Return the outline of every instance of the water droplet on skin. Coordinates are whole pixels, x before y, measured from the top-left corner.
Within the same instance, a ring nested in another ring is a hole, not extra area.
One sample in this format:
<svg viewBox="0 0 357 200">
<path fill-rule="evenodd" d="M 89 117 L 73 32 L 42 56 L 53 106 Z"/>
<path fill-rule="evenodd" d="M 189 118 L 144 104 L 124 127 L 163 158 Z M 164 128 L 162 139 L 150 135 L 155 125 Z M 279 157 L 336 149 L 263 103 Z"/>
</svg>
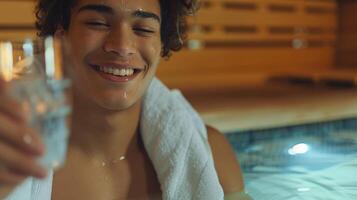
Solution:
<svg viewBox="0 0 357 200">
<path fill-rule="evenodd" d="M 125 156 L 122 156 L 118 158 L 111 161 L 113 162 L 110 163 L 114 164 L 118 163 L 120 161 L 125 160 Z"/>
</svg>

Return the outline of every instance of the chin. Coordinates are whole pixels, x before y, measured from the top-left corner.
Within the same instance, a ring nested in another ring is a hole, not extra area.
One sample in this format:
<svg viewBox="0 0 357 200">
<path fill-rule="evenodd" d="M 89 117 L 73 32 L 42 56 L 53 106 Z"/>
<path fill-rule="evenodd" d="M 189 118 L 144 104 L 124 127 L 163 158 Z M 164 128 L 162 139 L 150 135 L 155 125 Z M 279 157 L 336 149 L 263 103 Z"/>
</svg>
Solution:
<svg viewBox="0 0 357 200">
<path fill-rule="evenodd" d="M 96 102 L 97 105 L 102 108 L 109 111 L 120 111 L 129 110 L 127 109 L 132 108 L 135 103 L 121 102 L 107 102 L 99 101 L 101 102 Z"/>
<path fill-rule="evenodd" d="M 79 105 L 83 105 L 85 107 L 79 106 L 85 109 L 89 109 L 93 106 L 99 108 L 100 110 L 115 111 L 123 111 L 131 108 L 135 105 L 139 103 L 140 99 L 133 95 L 130 96 L 125 98 L 124 95 L 120 95 L 120 92 L 105 92 L 96 90 L 92 90 L 87 88 L 82 88 L 76 87 L 75 96 L 76 101 Z"/>
<path fill-rule="evenodd" d="M 131 108 L 135 105 L 139 103 L 139 100 L 137 99 L 132 98 L 114 97 L 109 97 L 111 98 L 105 97 L 98 97 L 98 96 L 93 99 L 93 100 L 95 104 L 104 109 L 112 111 L 122 111 L 127 110 Z"/>
</svg>

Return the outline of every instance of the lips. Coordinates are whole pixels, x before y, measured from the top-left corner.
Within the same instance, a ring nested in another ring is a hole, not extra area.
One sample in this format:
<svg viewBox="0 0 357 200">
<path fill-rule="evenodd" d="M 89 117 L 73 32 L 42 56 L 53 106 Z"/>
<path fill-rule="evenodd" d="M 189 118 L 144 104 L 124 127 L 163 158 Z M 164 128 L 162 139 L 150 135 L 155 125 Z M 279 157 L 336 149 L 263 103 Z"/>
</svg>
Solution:
<svg viewBox="0 0 357 200">
<path fill-rule="evenodd" d="M 103 78 L 106 80 L 113 82 L 121 82 L 123 83 L 128 82 L 134 79 L 144 70 L 140 68 L 127 65 L 124 65 L 109 63 L 107 64 L 90 64 L 89 66 Z"/>
</svg>

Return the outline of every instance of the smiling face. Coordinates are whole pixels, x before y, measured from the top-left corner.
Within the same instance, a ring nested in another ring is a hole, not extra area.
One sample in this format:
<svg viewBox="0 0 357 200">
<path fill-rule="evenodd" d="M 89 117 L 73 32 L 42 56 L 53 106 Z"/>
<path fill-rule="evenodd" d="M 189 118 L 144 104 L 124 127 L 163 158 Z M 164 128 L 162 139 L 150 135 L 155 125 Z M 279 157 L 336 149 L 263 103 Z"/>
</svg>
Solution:
<svg viewBox="0 0 357 200">
<path fill-rule="evenodd" d="M 159 0 L 79 0 L 72 10 L 69 28 L 63 34 L 65 39 L 70 48 L 70 54 L 73 64 L 73 79 L 76 95 L 85 101 L 90 101 L 106 109 L 115 110 L 123 110 L 128 108 L 138 102 L 144 94 L 156 71 L 160 58 L 162 46 L 160 36 L 160 30 L 161 14 Z"/>
</svg>

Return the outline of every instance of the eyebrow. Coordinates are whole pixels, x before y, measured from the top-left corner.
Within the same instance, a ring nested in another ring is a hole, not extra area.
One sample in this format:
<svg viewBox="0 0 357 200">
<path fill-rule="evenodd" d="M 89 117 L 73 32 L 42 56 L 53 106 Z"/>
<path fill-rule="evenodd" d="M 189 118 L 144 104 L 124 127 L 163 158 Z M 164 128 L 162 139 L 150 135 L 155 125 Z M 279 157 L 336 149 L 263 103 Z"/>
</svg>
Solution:
<svg viewBox="0 0 357 200">
<path fill-rule="evenodd" d="M 109 14 L 112 15 L 114 14 L 114 10 L 110 7 L 105 5 L 99 4 L 88 4 L 84 6 L 79 9 L 77 13 L 79 13 L 85 11 L 93 11 L 105 14 Z"/>
<path fill-rule="evenodd" d="M 77 13 L 79 13 L 85 11 L 93 11 L 101 13 L 106 14 L 114 15 L 114 11 L 110 6 L 99 4 L 87 4 L 79 9 Z M 132 16 L 147 19 L 152 19 L 160 23 L 161 23 L 161 19 L 160 18 L 157 14 L 139 9 L 132 13 Z"/>
<path fill-rule="evenodd" d="M 147 19 L 151 19 L 155 20 L 160 23 L 161 23 L 161 20 L 159 16 L 151 12 L 149 12 L 141 10 L 136 10 L 133 14 L 133 16 Z"/>
</svg>

